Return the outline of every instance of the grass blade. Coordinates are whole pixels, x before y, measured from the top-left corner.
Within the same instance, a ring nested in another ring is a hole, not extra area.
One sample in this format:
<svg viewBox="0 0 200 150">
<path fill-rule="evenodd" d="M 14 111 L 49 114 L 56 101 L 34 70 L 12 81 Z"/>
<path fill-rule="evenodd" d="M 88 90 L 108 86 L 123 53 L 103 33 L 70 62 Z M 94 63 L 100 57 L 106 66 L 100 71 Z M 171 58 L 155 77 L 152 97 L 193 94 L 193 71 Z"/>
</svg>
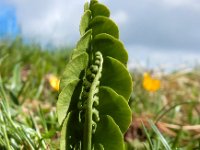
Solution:
<svg viewBox="0 0 200 150">
<path fill-rule="evenodd" d="M 166 150 L 171 150 L 171 149 L 168 143 L 160 132 L 151 120 L 149 121 L 148 121 L 151 126 L 153 130 L 159 138 Z"/>
</svg>

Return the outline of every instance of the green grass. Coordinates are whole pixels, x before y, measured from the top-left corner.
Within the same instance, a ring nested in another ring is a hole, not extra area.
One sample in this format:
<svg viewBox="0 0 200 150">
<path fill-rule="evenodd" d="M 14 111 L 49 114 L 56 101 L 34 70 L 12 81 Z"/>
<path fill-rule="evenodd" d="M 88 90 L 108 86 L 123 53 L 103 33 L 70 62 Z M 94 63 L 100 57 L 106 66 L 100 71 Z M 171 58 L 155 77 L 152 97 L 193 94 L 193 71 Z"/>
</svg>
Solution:
<svg viewBox="0 0 200 150">
<path fill-rule="evenodd" d="M 16 39 L 14 42 L 10 43 L 8 42 L 0 43 L 0 66 L 1 74 L 3 81 L 6 85 L 6 87 L 10 90 L 11 94 L 16 99 L 21 97 L 21 101 L 24 101 L 24 99 L 37 99 L 44 100 L 48 99 L 48 101 L 55 101 L 55 97 L 53 93 L 48 90 L 46 86 L 46 81 L 48 74 L 61 75 L 61 69 L 65 67 L 67 60 L 68 62 L 69 55 L 71 51 L 67 48 L 52 50 L 47 50 L 43 49 L 37 45 L 26 45 L 22 43 L 20 39 Z"/>
<path fill-rule="evenodd" d="M 0 149 L 12 149 L 16 150 L 25 149 L 38 149 L 39 146 L 42 149 L 57 149 L 59 144 L 60 131 L 55 110 L 55 104 L 57 100 L 57 92 L 52 89 L 49 84 L 48 77 L 51 74 L 59 76 L 63 73 L 61 71 L 66 64 L 70 55 L 71 49 L 67 48 L 52 50 L 46 50 L 34 44 L 30 45 L 23 44 L 19 38 L 12 42 L 0 42 Z M 200 149 L 200 128 L 194 129 L 195 125 L 200 125 L 200 69 L 197 67 L 188 72 L 180 71 L 174 72 L 168 75 L 164 74 L 159 77 L 161 81 L 161 89 L 154 93 L 145 90 L 142 85 L 143 77 L 143 73 L 136 71 L 132 73 L 134 81 L 133 93 L 129 103 L 133 112 L 133 122 L 126 136 L 126 144 L 127 150 L 140 149 L 162 150 L 164 149 L 168 150 L 172 149 L 183 150 L 187 150 Z M 182 127 L 188 125 L 187 128 Z"/>
<path fill-rule="evenodd" d="M 141 141 L 140 145 L 148 144 L 149 149 L 169 149 L 169 147 L 172 149 L 187 149 L 185 150 L 200 149 L 200 128 L 194 129 L 195 125 L 199 125 L 200 123 L 200 69 L 197 67 L 190 71 L 180 70 L 167 75 L 163 74 L 160 76 L 161 84 L 161 89 L 154 93 L 147 91 L 143 88 L 142 83 L 143 78 L 141 73 L 133 72 L 133 77 L 135 82 L 133 95 L 130 103 L 133 113 L 133 122 L 132 129 L 136 130 L 139 129 L 143 129 L 143 137 L 145 134 L 145 141 Z M 128 143 L 134 143 L 137 138 L 130 142 Z M 187 127 L 182 129 L 182 125 L 183 126 Z M 137 137 L 137 134 L 132 134 Z M 140 136 L 141 132 L 138 136 Z"/>
</svg>

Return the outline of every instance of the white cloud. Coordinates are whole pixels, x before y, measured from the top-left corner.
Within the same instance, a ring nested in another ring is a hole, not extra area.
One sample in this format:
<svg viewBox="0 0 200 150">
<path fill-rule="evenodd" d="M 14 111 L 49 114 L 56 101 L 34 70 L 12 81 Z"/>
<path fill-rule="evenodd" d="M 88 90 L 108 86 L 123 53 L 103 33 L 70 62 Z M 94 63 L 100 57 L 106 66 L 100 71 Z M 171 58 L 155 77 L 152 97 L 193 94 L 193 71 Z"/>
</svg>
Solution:
<svg viewBox="0 0 200 150">
<path fill-rule="evenodd" d="M 98 0 L 101 2 L 109 6 L 111 10 L 111 16 L 119 26 L 122 40 L 127 44 L 138 44 L 149 47 L 159 47 L 164 48 L 169 47 L 174 48 L 178 47 L 179 48 L 192 47 L 199 50 L 200 46 L 199 42 L 200 32 L 199 28 L 200 24 L 199 18 L 200 14 L 194 8 L 200 8 L 200 0 L 163 0 L 159 1 L 155 0 L 132 0 L 124 2 L 125 1 L 105 0 Z M 21 28 L 22 35 L 26 38 L 32 39 L 43 44 L 51 43 L 53 45 L 65 45 L 75 43 L 79 37 L 78 27 L 79 29 L 79 22 L 83 11 L 83 7 L 85 0 L 3 0 L 10 3 L 16 8 L 17 18 Z"/>
<path fill-rule="evenodd" d="M 148 47 L 142 46 L 129 45 L 127 48 L 129 51 L 129 64 L 128 66 L 130 69 L 140 67 L 140 68 L 153 69 L 161 69 L 168 72 L 169 71 L 182 69 L 191 68 L 198 64 L 200 64 L 200 52 L 196 51 L 193 51 L 189 49 L 185 50 L 179 49 L 173 49 L 175 50 L 169 49 L 153 49 Z"/>
<path fill-rule="evenodd" d="M 83 7 L 86 0 L 41 0 L 8 0 L 7 2 L 14 6 L 16 10 L 17 19 L 21 29 L 21 33 L 24 38 L 32 40 L 41 43 L 42 45 L 51 44 L 57 46 L 70 45 L 68 44 L 74 43 L 78 40 L 79 36 L 79 24 L 81 16 L 83 11 Z M 118 25 L 121 26 L 127 23 L 128 15 L 124 10 L 120 10 L 116 12 L 111 16 L 114 19 Z M 103 3 L 105 0 L 100 1 Z"/>
<path fill-rule="evenodd" d="M 163 0 L 164 3 L 170 6 L 175 7 L 183 7 L 190 8 L 195 10 L 200 11 L 199 8 L 200 10 L 200 1 L 198 0 Z"/>
<path fill-rule="evenodd" d="M 111 18 L 115 21 L 116 21 L 116 23 L 120 26 L 125 25 L 128 21 L 128 15 L 124 10 L 120 10 L 118 11 L 112 15 L 111 14 Z"/>
<path fill-rule="evenodd" d="M 30 1 L 24 0 L 9 0 L 9 3 L 16 7 L 16 12 L 19 24 L 21 28 L 22 36 L 29 39 L 32 39 L 43 44 L 47 44 L 49 43 L 57 46 L 64 45 L 75 42 L 79 35 L 78 31 L 80 18 L 82 14 L 83 10 L 84 0 L 73 0 L 75 1 L 69 0 L 28 0 Z"/>
</svg>

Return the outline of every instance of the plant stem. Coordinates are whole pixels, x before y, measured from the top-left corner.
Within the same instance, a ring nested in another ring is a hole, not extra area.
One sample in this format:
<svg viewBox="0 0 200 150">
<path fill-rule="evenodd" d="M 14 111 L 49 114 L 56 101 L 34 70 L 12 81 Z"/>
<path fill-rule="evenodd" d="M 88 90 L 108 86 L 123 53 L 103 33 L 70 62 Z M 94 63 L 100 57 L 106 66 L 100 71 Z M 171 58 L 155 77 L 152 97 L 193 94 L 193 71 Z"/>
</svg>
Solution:
<svg viewBox="0 0 200 150">
<path fill-rule="evenodd" d="M 84 132 L 83 146 L 83 150 L 91 150 L 92 144 L 91 140 L 92 138 L 92 106 L 93 92 L 95 89 L 95 88 L 93 83 L 90 90 L 89 96 L 87 100 L 87 105 L 85 117 Z"/>
<path fill-rule="evenodd" d="M 7 150 L 11 150 L 11 148 L 9 140 L 7 135 L 6 128 L 7 127 L 3 126 L 3 132 L 6 143 Z"/>
<path fill-rule="evenodd" d="M 83 150 L 91 150 L 92 148 L 92 137 L 93 123 L 96 123 L 93 120 L 93 107 L 94 99 L 94 95 L 98 93 L 98 91 L 97 89 L 100 83 L 99 81 L 101 77 L 102 68 L 103 64 L 103 58 L 101 53 L 99 52 L 98 51 L 95 55 L 99 57 L 100 57 L 99 60 L 100 61 L 99 64 L 95 64 L 98 65 L 98 70 L 96 75 L 93 81 L 90 89 L 88 98 L 86 104 L 86 111 L 85 118 L 84 129 Z"/>
</svg>

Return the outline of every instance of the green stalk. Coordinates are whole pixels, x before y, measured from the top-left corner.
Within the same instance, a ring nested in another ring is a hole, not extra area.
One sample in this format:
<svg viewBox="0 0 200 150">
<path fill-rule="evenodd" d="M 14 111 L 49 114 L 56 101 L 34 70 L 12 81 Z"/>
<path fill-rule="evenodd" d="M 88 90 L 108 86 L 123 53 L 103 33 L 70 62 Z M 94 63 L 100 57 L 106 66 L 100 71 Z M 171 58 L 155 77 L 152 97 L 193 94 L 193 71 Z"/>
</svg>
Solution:
<svg viewBox="0 0 200 150">
<path fill-rule="evenodd" d="M 11 115 L 9 109 L 8 111 L 9 105 L 8 100 L 3 86 L 3 82 L 0 74 L 0 96 L 2 97 L 3 101 L 1 102 L 5 105 L 2 106 L 6 106 L 4 108 L 6 112 L 6 113 L 10 118 Z"/>
<path fill-rule="evenodd" d="M 90 92 L 88 100 L 87 99 L 88 104 L 86 110 L 84 129 L 84 133 L 83 144 L 84 144 L 83 146 L 83 150 L 91 150 L 92 144 L 91 145 L 92 133 L 91 135 L 92 131 L 92 99 L 94 86 L 92 86 Z"/>
<path fill-rule="evenodd" d="M 7 150 L 11 150 L 11 148 L 7 134 L 6 129 L 5 125 L 4 127 L 3 125 L 3 132 L 6 143 L 6 146 Z"/>
<path fill-rule="evenodd" d="M 90 89 L 88 98 L 86 103 L 87 103 L 86 107 L 85 122 L 84 127 L 83 150 L 91 150 L 92 148 L 92 135 L 93 117 L 92 119 L 93 113 L 93 108 L 94 98 L 93 98 L 96 93 L 98 92 L 97 89 L 99 85 L 99 80 L 101 77 L 102 68 L 103 62 L 103 58 L 101 53 L 99 52 L 95 53 L 100 57 L 100 62 L 99 66 L 98 71 L 94 79 Z"/>
</svg>

